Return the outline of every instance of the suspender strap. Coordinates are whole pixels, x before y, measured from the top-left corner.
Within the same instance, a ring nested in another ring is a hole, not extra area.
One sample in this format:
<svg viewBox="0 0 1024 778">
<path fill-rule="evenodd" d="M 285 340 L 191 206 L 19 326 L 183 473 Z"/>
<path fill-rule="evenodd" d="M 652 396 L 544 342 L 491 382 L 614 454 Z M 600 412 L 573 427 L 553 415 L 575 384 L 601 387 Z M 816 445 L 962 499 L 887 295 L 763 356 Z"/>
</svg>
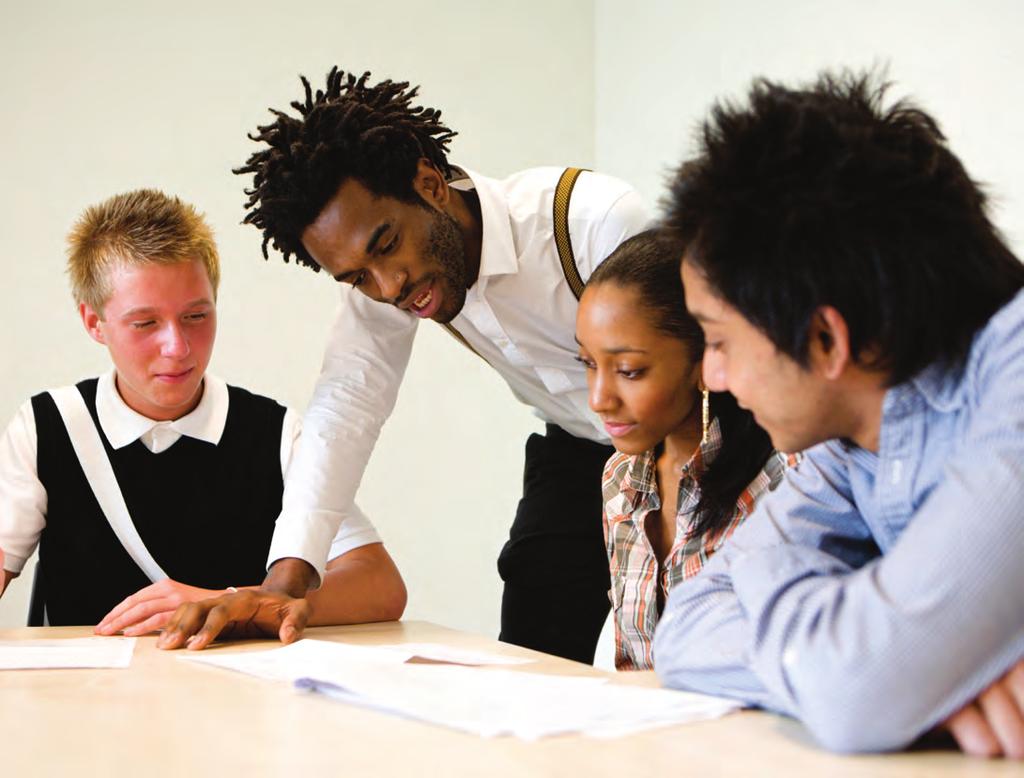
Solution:
<svg viewBox="0 0 1024 778">
<path fill-rule="evenodd" d="M 579 176 L 585 169 L 571 167 L 564 170 L 557 184 L 554 195 L 553 212 L 554 237 L 557 251 L 565 279 L 577 300 L 581 297 L 584 285 L 576 264 L 569 231 L 569 205 L 572 191 Z M 476 354 L 481 356 L 454 327 L 445 322 L 444 326 L 451 335 Z"/>
<path fill-rule="evenodd" d="M 68 432 L 73 447 L 89 484 L 101 509 L 118 539 L 133 560 L 152 582 L 156 582 L 168 577 L 144 545 L 130 516 L 112 467 L 99 433 L 81 394 L 74 385 L 50 391 Z"/>
<path fill-rule="evenodd" d="M 461 333 L 449 323 L 443 323 L 442 326 L 457 340 L 468 349 L 482 359 L 483 358 Z"/>
<path fill-rule="evenodd" d="M 564 170 L 556 186 L 553 205 L 553 222 L 555 243 L 565 278 L 577 300 L 581 297 L 584 286 L 577 267 L 571 242 L 569 228 L 569 205 L 572 191 L 579 176 L 585 170 L 571 167 Z"/>
</svg>

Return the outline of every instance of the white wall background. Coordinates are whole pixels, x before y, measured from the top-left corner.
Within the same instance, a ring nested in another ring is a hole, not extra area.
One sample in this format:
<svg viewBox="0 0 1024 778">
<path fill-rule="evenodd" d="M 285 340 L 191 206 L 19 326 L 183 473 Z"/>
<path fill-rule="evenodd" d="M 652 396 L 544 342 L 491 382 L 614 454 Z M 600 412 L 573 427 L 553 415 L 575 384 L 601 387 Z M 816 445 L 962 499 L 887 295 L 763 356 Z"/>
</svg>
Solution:
<svg viewBox="0 0 1024 778">
<path fill-rule="evenodd" d="M 894 96 L 911 95 L 939 121 L 953 148 L 975 179 L 986 183 L 993 200 L 995 219 L 1019 251 L 1024 238 L 1024 51 L 1024 4 L 1016 0 L 805 0 L 682 0 L 595 0 L 595 122 L 596 162 L 600 170 L 629 180 L 653 203 L 661 197 L 669 170 L 694 151 L 693 132 L 715 98 L 742 98 L 755 75 L 798 84 L 812 79 L 818 71 L 826 67 L 887 65 Z"/>
<path fill-rule="evenodd" d="M 171 4 L 89 1 L 5 4 L 0 33 L 0 143 L 5 150 L 0 187 L 0 365 L 0 417 L 3 424 L 32 393 L 106 370 L 106 352 L 88 340 L 77 319 L 63 272 L 65 233 L 83 207 L 117 192 L 148 185 L 178 194 L 206 212 L 218 238 L 223 262 L 219 338 L 211 369 L 230 380 L 304 409 L 319 369 L 324 337 L 336 300 L 334 280 L 273 258 L 264 263 L 257 229 L 241 226 L 244 180 L 229 173 L 256 147 L 245 134 L 301 94 L 298 72 L 320 81 L 332 64 L 421 84 L 423 103 L 442 108 L 445 120 L 462 134 L 453 142 L 453 160 L 496 177 L 536 164 L 593 164 L 593 9 L 589 0 L 495 4 L 453 0 L 366 2 L 307 0 L 301 4 L 187 0 Z M 421 326 L 404 387 L 363 482 L 360 503 L 375 521 L 411 589 L 407 616 L 497 635 L 500 593 L 495 561 L 510 524 L 521 487 L 523 442 L 540 425 L 483 363 L 433 325 Z M 24 624 L 31 570 L 0 601 L 0 625 Z M 569 90 L 560 88 L 551 73 L 581 74 Z"/>
<path fill-rule="evenodd" d="M 453 160 L 495 176 L 536 164 L 590 164 L 634 183 L 652 203 L 660 197 L 666 172 L 692 150 L 691 132 L 715 96 L 740 96 L 753 75 L 805 81 L 824 66 L 888 64 L 899 93 L 911 93 L 939 119 L 956 151 L 996 198 L 996 220 L 1020 251 L 1024 230 L 1024 134 L 1022 127 L 1024 5 L 1012 0 L 814 0 L 696 2 L 692 0 L 523 0 L 514 4 L 444 1 L 372 3 L 308 0 L 299 15 L 262 2 L 178 2 L 171 11 L 147 10 L 148 4 L 44 2 L 5 11 L 0 36 L 0 138 L 6 151 L 0 193 L 0 365 L 0 417 L 9 418 L 32 392 L 104 370 L 106 355 L 81 332 L 62 275 L 64 233 L 84 205 L 125 189 L 156 185 L 204 208 L 217 232 L 224 262 L 219 341 L 212 369 L 231 380 L 304 408 L 315 378 L 334 299 L 331 280 L 259 255 L 258 231 L 241 227 L 242 182 L 228 172 L 250 153 L 245 133 L 299 94 L 296 73 L 319 77 L 334 64 L 421 83 L 424 104 L 440 107 L 460 136 L 454 142 Z M 538 424 L 484 365 L 430 325 L 422 327 L 396 412 L 385 428 L 359 499 L 377 524 L 411 587 L 408 615 L 495 635 L 501 587 L 493 564 L 518 500 L 523 440 Z M 23 624 L 28 583 L 21 579 L 0 603 L 0 625 Z M 455 494 L 448 489 L 453 466 L 472 473 Z"/>
</svg>

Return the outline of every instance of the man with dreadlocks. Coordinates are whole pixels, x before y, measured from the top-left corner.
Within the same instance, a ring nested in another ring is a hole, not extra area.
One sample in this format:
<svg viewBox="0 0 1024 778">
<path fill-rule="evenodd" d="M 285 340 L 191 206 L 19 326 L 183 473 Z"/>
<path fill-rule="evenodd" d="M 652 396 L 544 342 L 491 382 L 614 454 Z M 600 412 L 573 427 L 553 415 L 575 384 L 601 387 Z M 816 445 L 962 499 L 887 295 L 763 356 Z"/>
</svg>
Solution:
<svg viewBox="0 0 1024 778">
<path fill-rule="evenodd" d="M 575 359 L 574 326 L 579 286 L 620 242 L 645 228 L 649 219 L 637 193 L 622 181 L 586 171 L 577 177 L 560 221 L 556 194 L 565 203 L 567 170 L 539 167 L 497 181 L 453 166 L 446 157 L 453 132 L 441 123 L 439 110 L 412 105 L 418 88 L 388 80 L 371 85 L 368 73 L 358 77 L 333 69 L 324 90 L 313 91 L 304 77 L 305 100 L 291 104 L 299 116 L 273 110 L 275 120 L 250 137 L 263 145 L 237 173 L 253 175 L 245 221 L 262 230 L 264 256 L 269 245 L 313 270 L 324 269 L 341 284 L 341 303 L 320 378 L 304 422 L 303 445 L 289 473 L 263 593 L 220 598 L 181 609 L 162 637 L 161 646 L 203 648 L 229 621 L 251 620 L 288 643 L 300 634 L 309 608 L 301 599 L 321 574 L 330 540 L 339 524 L 358 514 L 354 495 L 381 427 L 393 407 L 420 319 L 440 322 L 502 375 L 516 396 L 546 421 L 546 433 L 527 440 L 524 493 L 498 565 L 504 584 L 500 639 L 589 663 L 608 610 L 609 571 L 602 538 L 600 476 L 611 450 L 606 432 L 588 408 L 585 370 Z M 555 245 L 562 224 L 562 251 Z"/>
</svg>

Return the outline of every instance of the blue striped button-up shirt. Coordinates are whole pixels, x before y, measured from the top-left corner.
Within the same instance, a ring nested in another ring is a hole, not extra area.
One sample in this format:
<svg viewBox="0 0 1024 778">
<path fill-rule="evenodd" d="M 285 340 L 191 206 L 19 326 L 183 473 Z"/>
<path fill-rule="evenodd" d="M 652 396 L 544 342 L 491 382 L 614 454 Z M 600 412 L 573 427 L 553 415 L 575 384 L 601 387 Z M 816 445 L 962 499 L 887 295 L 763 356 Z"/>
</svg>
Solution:
<svg viewBox="0 0 1024 778">
<path fill-rule="evenodd" d="M 978 333 L 963 366 L 953 371 L 934 366 L 886 393 L 877 454 L 835 440 L 813 447 L 698 576 L 673 590 L 654 640 L 655 667 L 665 685 L 737 697 L 750 703 L 799 717 L 825 746 L 844 751 L 900 749 L 965 705 L 1024 657 L 1024 296 L 1021 292 Z"/>
</svg>

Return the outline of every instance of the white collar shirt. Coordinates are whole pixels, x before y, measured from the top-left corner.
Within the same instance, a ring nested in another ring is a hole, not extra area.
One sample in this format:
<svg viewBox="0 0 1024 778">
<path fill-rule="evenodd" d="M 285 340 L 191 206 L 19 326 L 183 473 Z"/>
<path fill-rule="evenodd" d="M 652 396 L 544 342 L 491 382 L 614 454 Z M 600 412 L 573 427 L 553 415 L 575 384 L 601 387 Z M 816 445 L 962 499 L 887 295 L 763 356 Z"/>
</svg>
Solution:
<svg viewBox="0 0 1024 778">
<path fill-rule="evenodd" d="M 97 383 L 96 404 L 97 416 L 105 436 L 116 451 L 138 440 L 152 453 L 159 454 L 174 445 L 183 435 L 215 445 L 219 443 L 225 427 L 229 404 L 227 385 L 223 380 L 208 373 L 204 377 L 203 391 L 199 403 L 192 411 L 181 418 L 169 421 L 155 421 L 135 411 L 125 403 L 116 387 L 116 372 L 111 370 L 101 376 Z"/>
<path fill-rule="evenodd" d="M 451 185 L 459 189 L 474 188 L 480 202 L 483 232 L 479 274 L 452 326 L 502 376 L 518 399 L 533 408 L 537 416 L 578 437 L 608 442 L 598 418 L 588 409 L 585 370 L 576 360 L 575 321 L 577 302 L 562 270 L 554 239 L 554 193 L 562 168 L 529 169 L 498 181 L 468 171 Z M 413 314 L 373 300 L 343 284 L 337 317 L 330 333 L 322 371 L 303 422 L 304 440 L 286 480 L 283 508 L 271 548 L 270 561 L 285 557 L 303 558 L 322 572 L 335 529 L 355 511 L 354 496 L 381 428 L 393 408 L 419 321 Z M 583 282 L 621 242 L 649 226 L 649 214 L 639 195 L 625 182 L 597 173 L 583 172 L 573 188 L 569 211 L 569 232 L 578 269 Z"/>
</svg>

